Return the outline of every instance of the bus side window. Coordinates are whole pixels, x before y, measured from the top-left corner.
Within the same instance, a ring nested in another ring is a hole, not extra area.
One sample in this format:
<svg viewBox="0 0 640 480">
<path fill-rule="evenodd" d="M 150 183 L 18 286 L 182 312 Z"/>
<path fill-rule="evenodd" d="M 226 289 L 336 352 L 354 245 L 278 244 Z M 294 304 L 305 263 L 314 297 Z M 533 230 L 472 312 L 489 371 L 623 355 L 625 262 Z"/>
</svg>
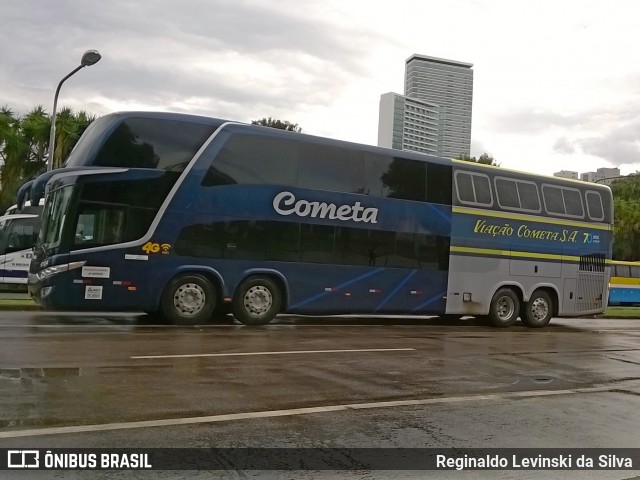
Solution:
<svg viewBox="0 0 640 480">
<path fill-rule="evenodd" d="M 321 190 L 354 193 L 365 193 L 365 159 L 363 153 L 355 150 L 344 149 L 310 143 L 299 146 L 298 169 L 298 178 L 297 185 L 301 187 Z"/>
<path fill-rule="evenodd" d="M 614 276 L 618 277 L 622 277 L 629 278 L 630 276 L 630 267 L 626 265 L 615 265 L 615 274 Z"/>
<path fill-rule="evenodd" d="M 600 221 L 604 220 L 604 209 L 603 205 L 602 198 L 599 192 L 593 191 L 587 191 L 585 195 L 587 207 L 587 211 L 590 219 L 596 221 Z"/>
<path fill-rule="evenodd" d="M 458 201 L 462 204 L 490 207 L 494 204 L 488 175 L 473 172 L 461 171 L 456 171 L 454 176 Z"/>
<path fill-rule="evenodd" d="M 550 214 L 566 217 L 580 218 L 584 218 L 584 210 L 582 202 L 582 198 L 579 190 L 574 188 L 563 187 L 547 184 L 542 184 L 542 192 L 546 211 Z"/>
</svg>

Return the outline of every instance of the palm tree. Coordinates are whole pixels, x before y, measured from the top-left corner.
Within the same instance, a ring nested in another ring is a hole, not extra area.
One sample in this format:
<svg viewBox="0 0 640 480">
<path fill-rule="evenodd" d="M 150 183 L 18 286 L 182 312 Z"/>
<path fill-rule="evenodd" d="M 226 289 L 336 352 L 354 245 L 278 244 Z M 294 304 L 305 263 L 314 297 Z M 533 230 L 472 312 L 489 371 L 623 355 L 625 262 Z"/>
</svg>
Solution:
<svg viewBox="0 0 640 480">
<path fill-rule="evenodd" d="M 0 109 L 0 160 L 2 164 L 0 167 L 0 210 L 2 211 L 14 202 L 15 198 L 15 193 L 21 181 L 22 163 L 27 151 L 27 146 L 21 131 L 19 117 L 15 116 L 11 109 L 5 106 Z"/>
<path fill-rule="evenodd" d="M 49 136 L 51 124 L 50 118 L 42 106 L 37 106 L 22 118 L 18 117 L 8 106 L 0 107 L 0 213 L 15 202 L 17 189 L 27 180 L 46 170 L 46 158 L 49 146 Z M 56 151 L 54 153 L 54 167 L 59 167 L 63 161 L 68 155 L 82 133 L 95 118 L 83 111 L 74 114 L 70 108 L 64 108 L 57 117 Z"/>
<path fill-rule="evenodd" d="M 88 114 L 84 110 L 74 114 L 70 107 L 65 107 L 56 115 L 56 132 L 55 149 L 53 161 L 53 168 L 60 167 L 81 135 L 88 126 L 96 117 Z"/>
<path fill-rule="evenodd" d="M 50 127 L 50 120 L 42 106 L 37 106 L 30 112 L 26 116 L 21 119 L 21 124 L 22 132 L 28 145 L 28 155 L 23 166 L 23 175 L 28 178 L 34 176 L 46 168 L 46 155 L 48 150 L 48 146 Z"/>
</svg>

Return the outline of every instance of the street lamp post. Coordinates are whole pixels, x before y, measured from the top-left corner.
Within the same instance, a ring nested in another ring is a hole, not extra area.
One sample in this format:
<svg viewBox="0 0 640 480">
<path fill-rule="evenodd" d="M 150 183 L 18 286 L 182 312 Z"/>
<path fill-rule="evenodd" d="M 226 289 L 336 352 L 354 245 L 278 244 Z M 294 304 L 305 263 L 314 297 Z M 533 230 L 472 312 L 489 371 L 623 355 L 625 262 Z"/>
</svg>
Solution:
<svg viewBox="0 0 640 480">
<path fill-rule="evenodd" d="M 82 56 L 80 65 L 73 70 L 60 81 L 57 87 L 54 98 L 51 122 L 49 145 L 49 150 L 47 162 L 47 171 L 51 170 L 53 167 L 53 157 L 55 149 L 56 112 L 58 96 L 62 85 L 65 81 L 81 69 L 87 66 L 90 66 L 98 62 L 101 58 L 100 53 L 96 50 L 87 50 Z"/>
</svg>

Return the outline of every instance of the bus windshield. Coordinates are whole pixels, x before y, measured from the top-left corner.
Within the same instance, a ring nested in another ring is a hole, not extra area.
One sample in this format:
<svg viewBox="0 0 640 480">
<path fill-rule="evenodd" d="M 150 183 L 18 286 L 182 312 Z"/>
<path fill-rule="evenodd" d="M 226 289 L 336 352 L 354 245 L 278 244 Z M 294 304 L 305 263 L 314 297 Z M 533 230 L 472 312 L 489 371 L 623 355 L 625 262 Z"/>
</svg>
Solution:
<svg viewBox="0 0 640 480">
<path fill-rule="evenodd" d="M 72 186 L 66 186 L 50 193 L 43 212 L 41 229 L 40 230 L 37 246 L 42 248 L 47 253 L 54 253 L 60 246 L 62 239 L 62 233 L 65 222 L 68 217 L 69 206 L 74 187 Z"/>
<path fill-rule="evenodd" d="M 99 247 L 132 241 L 141 238 L 147 231 L 167 193 L 178 177 L 178 173 L 139 169 L 133 173 L 133 178 L 122 179 L 118 175 L 107 178 L 94 175 L 80 176 L 75 183 L 52 191 L 47 198 L 38 246 L 42 248 L 46 254 L 52 255 L 75 250 Z"/>
</svg>

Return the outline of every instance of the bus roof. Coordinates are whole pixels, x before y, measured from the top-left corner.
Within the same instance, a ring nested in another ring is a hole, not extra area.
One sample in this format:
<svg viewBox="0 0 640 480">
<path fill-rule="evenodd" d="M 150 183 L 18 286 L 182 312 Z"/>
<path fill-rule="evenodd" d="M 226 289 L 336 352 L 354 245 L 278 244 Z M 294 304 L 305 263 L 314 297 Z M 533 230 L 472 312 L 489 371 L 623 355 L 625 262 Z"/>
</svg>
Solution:
<svg viewBox="0 0 640 480">
<path fill-rule="evenodd" d="M 549 183 L 566 184 L 573 182 L 599 191 L 610 190 L 607 185 L 598 184 L 556 177 L 492 166 L 461 160 L 451 159 L 414 151 L 400 150 L 295 132 L 276 129 L 268 127 L 212 117 L 170 112 L 128 111 L 124 112 L 114 112 L 101 117 L 91 124 L 65 162 L 64 171 L 98 168 L 91 160 L 85 164 L 82 160 L 93 159 L 110 133 L 128 119 L 153 119 L 197 123 L 203 125 L 210 125 L 213 131 L 226 130 L 238 132 L 251 132 L 255 134 L 286 138 L 290 140 L 298 139 L 307 142 L 356 150 L 369 153 L 403 158 L 473 170 L 490 169 L 518 177 L 534 179 L 549 178 Z M 36 179 L 22 185 L 18 192 L 18 206 L 28 198 L 41 199 L 44 194 L 44 188 L 49 179 L 62 169 L 57 169 L 45 173 Z"/>
<path fill-rule="evenodd" d="M 550 182 L 567 183 L 572 183 L 584 186 L 589 186 L 595 189 L 611 190 L 608 185 L 585 181 L 577 179 L 571 179 L 563 177 L 559 177 L 548 175 L 507 168 L 500 166 L 483 164 L 476 162 L 458 159 L 451 159 L 458 166 L 464 165 L 465 168 L 471 168 L 476 167 L 479 169 L 494 169 L 495 171 L 499 171 L 517 175 L 518 176 L 527 176 L 539 178 L 548 178 Z"/>
</svg>

